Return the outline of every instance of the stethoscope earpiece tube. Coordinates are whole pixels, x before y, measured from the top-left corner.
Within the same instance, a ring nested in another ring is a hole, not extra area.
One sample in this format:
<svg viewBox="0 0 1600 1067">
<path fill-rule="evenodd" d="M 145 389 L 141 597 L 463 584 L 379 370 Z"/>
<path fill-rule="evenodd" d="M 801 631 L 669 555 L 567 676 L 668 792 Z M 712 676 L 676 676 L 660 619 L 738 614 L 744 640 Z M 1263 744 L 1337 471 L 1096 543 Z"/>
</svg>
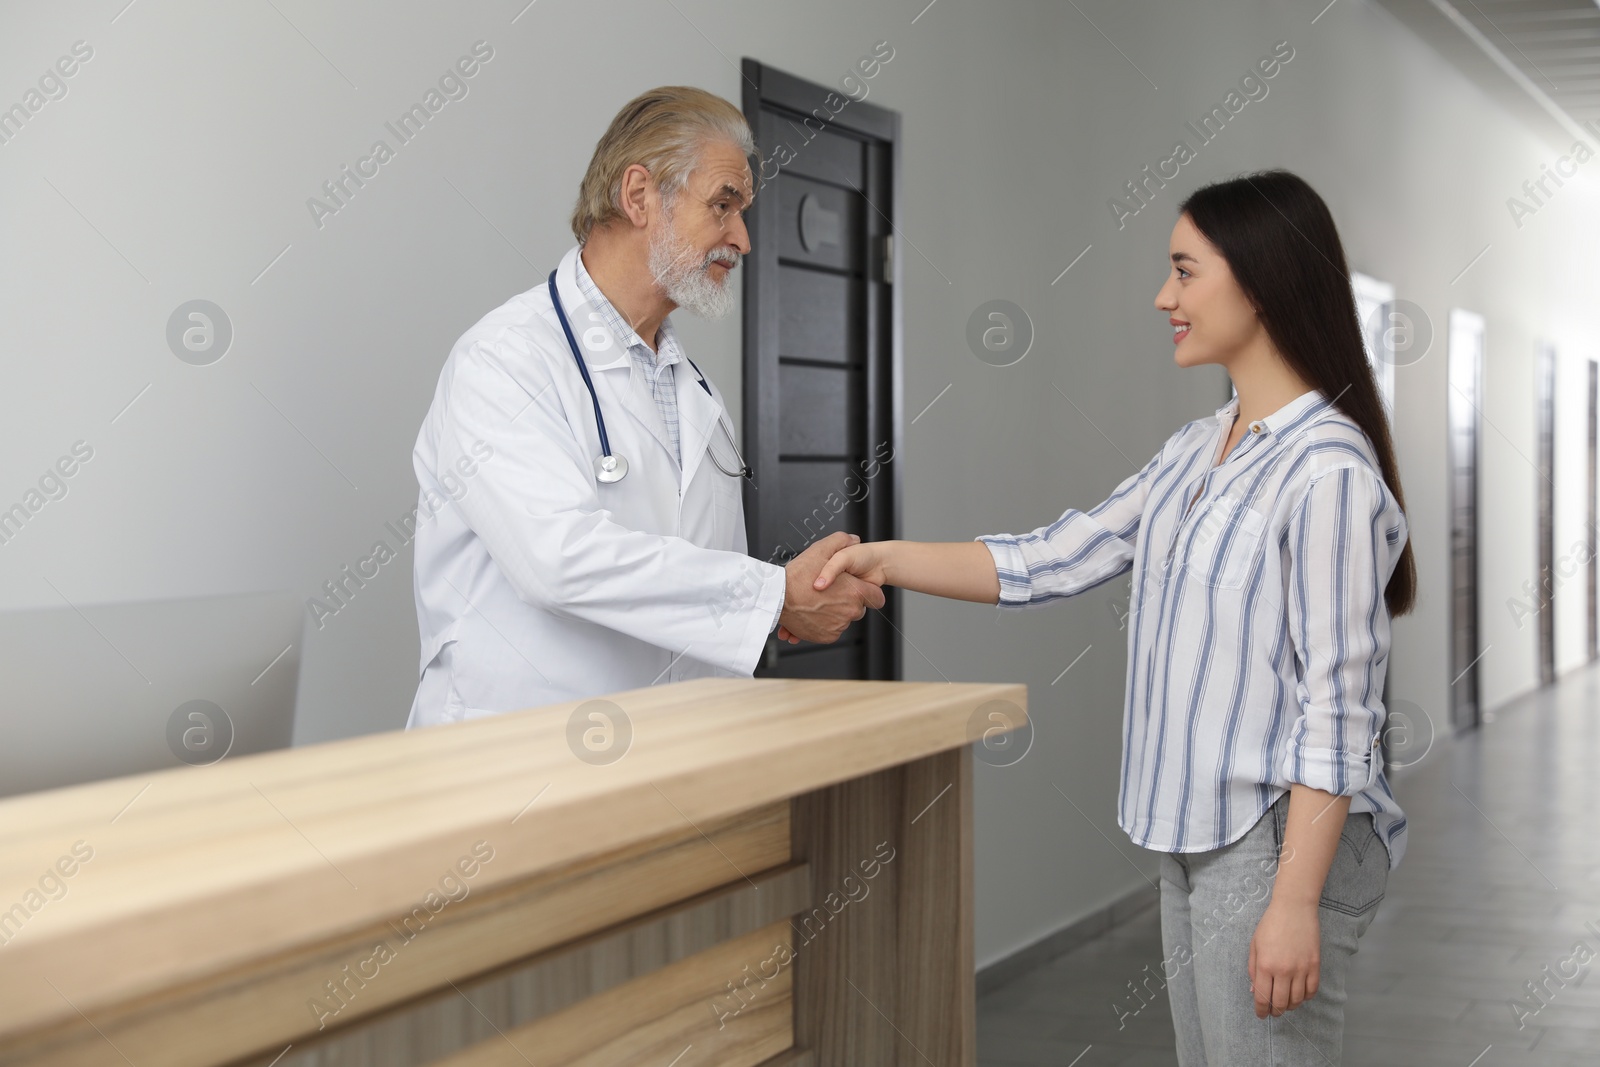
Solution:
<svg viewBox="0 0 1600 1067">
<path fill-rule="evenodd" d="M 626 475 L 628 467 L 624 457 L 612 453 L 597 394 L 587 367 L 578 347 L 558 294 L 556 280 L 556 271 L 552 270 L 548 279 L 548 287 L 553 306 L 574 358 L 591 398 L 600 440 L 602 456 L 597 458 L 595 466 L 597 478 L 603 482 L 616 482 Z"/>
<path fill-rule="evenodd" d="M 744 461 L 733 435 L 719 413 L 718 424 L 727 438 L 739 465 L 739 470 L 730 471 L 723 467 L 708 443 L 707 455 L 720 472 L 731 477 L 742 477 L 746 479 L 753 479 L 753 471 Z M 698 376 L 700 384 L 709 397 L 713 394 L 705 377 L 693 360 L 685 355 L 685 358 Z"/>
<path fill-rule="evenodd" d="M 613 483 L 621 480 L 628 472 L 628 463 L 624 457 L 612 452 L 596 389 L 572 331 L 557 290 L 556 271 L 552 270 L 548 279 L 548 288 L 554 309 L 590 397 L 595 416 L 602 453 L 595 461 L 594 466 L 597 480 L 603 483 Z M 744 461 L 731 432 L 719 414 L 718 424 L 727 437 L 739 464 L 738 471 L 730 471 L 723 467 L 713 451 L 708 446 L 707 454 L 720 472 L 731 477 L 753 478 L 753 471 Z M 688 362 L 699 378 L 699 383 L 708 396 L 712 395 L 710 385 L 690 358 Z"/>
</svg>

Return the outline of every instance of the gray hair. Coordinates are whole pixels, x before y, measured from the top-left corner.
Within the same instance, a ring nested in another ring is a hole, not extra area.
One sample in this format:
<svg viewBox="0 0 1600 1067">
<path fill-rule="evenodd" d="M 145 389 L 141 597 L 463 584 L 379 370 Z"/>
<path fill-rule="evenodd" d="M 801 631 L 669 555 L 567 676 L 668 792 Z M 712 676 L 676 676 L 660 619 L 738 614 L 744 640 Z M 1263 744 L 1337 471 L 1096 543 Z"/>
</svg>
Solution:
<svg viewBox="0 0 1600 1067">
<path fill-rule="evenodd" d="M 573 233 L 582 245 L 593 228 L 623 216 L 620 204 L 622 176 L 629 166 L 639 163 L 649 171 L 668 208 L 682 189 L 708 142 L 722 141 L 736 145 L 747 158 L 757 153 L 753 138 L 742 113 L 725 99 L 695 87 L 665 86 L 647 91 L 623 106 L 597 144 L 581 185 L 571 222 Z"/>
</svg>

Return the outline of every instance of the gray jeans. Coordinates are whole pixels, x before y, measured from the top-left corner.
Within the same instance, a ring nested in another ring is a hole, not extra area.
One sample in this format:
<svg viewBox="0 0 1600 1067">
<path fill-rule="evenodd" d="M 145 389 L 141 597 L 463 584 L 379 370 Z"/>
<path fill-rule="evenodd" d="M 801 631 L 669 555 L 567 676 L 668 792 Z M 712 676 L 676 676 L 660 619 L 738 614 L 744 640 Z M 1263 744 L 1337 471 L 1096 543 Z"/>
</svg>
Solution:
<svg viewBox="0 0 1600 1067">
<path fill-rule="evenodd" d="M 1387 889 L 1389 853 L 1374 829 L 1370 813 L 1348 814 L 1320 901 L 1321 956 L 1318 994 L 1278 1017 L 1256 1018 L 1248 971 L 1249 945 L 1269 901 L 1288 813 L 1287 791 L 1239 841 L 1204 853 L 1162 853 L 1160 895 L 1164 964 L 1180 1067 L 1336 1067 L 1341 1062 L 1347 966 Z"/>
</svg>

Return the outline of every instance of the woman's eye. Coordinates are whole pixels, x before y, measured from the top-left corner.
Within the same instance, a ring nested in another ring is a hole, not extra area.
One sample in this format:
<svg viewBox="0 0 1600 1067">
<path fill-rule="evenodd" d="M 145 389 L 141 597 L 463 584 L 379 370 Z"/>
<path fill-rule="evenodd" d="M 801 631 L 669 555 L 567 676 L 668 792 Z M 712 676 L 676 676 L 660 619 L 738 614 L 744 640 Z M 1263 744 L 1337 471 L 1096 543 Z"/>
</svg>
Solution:
<svg viewBox="0 0 1600 1067">
<path fill-rule="evenodd" d="M 1190 273 L 1180 267 L 1176 269 L 1180 277 L 1188 277 Z"/>
</svg>

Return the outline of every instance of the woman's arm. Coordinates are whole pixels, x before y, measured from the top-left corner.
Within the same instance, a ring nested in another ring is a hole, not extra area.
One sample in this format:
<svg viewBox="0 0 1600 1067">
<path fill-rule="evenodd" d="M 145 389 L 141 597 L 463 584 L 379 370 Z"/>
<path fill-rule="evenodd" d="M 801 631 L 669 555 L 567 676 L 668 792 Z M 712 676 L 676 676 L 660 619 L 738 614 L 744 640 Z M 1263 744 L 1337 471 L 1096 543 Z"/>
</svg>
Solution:
<svg viewBox="0 0 1600 1067">
<path fill-rule="evenodd" d="M 1405 519 L 1376 470 L 1349 464 L 1315 475 L 1290 518 L 1290 566 L 1285 578 L 1285 619 L 1303 680 L 1300 714 L 1293 725 L 1281 770 L 1290 783 L 1290 809 L 1272 898 L 1252 940 L 1249 965 L 1258 1017 L 1281 1014 L 1317 993 L 1320 962 L 1320 899 L 1353 796 L 1374 785 L 1382 771 L 1381 731 L 1386 714 L 1381 695 L 1392 627 L 1383 592 L 1404 545 Z"/>
<path fill-rule="evenodd" d="M 1334 794 L 1295 782 L 1290 788 L 1289 811 L 1271 899 L 1251 941 L 1248 966 L 1257 1017 L 1278 1016 L 1316 995 L 1319 986 L 1320 962 L 1320 900 L 1353 797 Z"/>
<path fill-rule="evenodd" d="M 1074 595 L 1129 570 L 1148 491 L 1169 445 L 1189 428 L 1186 424 L 1139 471 L 1126 477 L 1108 499 L 1086 513 L 1070 508 L 1051 524 L 1023 536 L 993 535 L 970 542 L 936 543 L 905 541 L 866 542 L 835 554 L 819 574 L 816 588 L 821 589 L 839 573 L 848 572 L 867 580 L 959 600 L 1015 606 Z"/>
<path fill-rule="evenodd" d="M 887 584 L 947 598 L 994 604 L 999 602 L 1000 586 L 992 553 L 983 542 L 932 543 L 892 540 L 857 544 L 840 550 L 827 561 L 814 583 L 816 589 L 825 589 L 839 573 L 848 573 L 880 585 Z"/>
</svg>

